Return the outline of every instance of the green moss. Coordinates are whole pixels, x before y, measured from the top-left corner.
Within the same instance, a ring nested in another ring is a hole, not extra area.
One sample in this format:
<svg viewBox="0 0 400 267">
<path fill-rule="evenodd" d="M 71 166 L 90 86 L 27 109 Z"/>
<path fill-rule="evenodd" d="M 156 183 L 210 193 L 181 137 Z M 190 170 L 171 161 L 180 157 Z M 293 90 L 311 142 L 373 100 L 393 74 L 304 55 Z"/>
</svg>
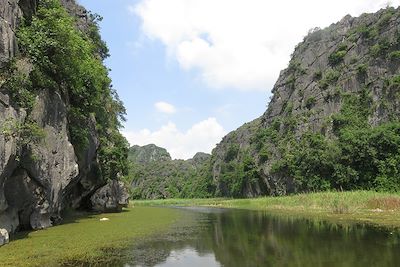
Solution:
<svg viewBox="0 0 400 267">
<path fill-rule="evenodd" d="M 128 209 L 121 213 L 113 214 L 104 214 L 87 216 L 73 217 L 68 220 L 66 224 L 39 231 L 19 234 L 9 245 L 5 246 L 0 249 L 0 257 L 2 260 L 2 266 L 24 267 L 33 266 L 59 266 L 63 265 L 72 266 L 92 266 L 96 264 L 112 264 L 122 256 L 123 249 L 129 246 L 136 241 L 146 236 L 164 231 L 175 222 L 179 219 L 179 211 L 156 208 L 148 208 L 136 207 Z M 100 222 L 99 219 L 106 216 L 111 221 Z"/>
</svg>

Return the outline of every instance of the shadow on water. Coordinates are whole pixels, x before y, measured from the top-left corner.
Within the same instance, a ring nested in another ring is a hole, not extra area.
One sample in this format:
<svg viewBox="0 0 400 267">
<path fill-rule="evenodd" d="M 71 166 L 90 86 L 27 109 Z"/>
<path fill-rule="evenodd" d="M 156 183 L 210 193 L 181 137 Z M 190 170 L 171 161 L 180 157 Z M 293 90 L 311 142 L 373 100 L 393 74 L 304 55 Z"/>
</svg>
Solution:
<svg viewBox="0 0 400 267">
<path fill-rule="evenodd" d="M 294 219 L 287 217 L 272 216 L 265 212 L 200 208 L 185 208 L 184 219 L 167 234 L 149 239 L 126 251 L 127 256 L 119 266 L 156 266 L 171 267 L 188 266 L 192 267 L 205 266 L 253 267 L 258 266 L 400 266 L 400 231 L 364 225 L 339 225 L 321 221 L 302 219 Z"/>
</svg>

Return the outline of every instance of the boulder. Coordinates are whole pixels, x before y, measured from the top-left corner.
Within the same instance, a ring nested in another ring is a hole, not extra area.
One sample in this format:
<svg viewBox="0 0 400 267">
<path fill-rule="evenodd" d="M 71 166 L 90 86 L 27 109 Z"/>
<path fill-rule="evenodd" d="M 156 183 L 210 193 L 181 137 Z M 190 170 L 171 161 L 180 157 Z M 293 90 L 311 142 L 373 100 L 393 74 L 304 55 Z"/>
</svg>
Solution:
<svg viewBox="0 0 400 267">
<path fill-rule="evenodd" d="M 99 189 L 94 193 L 90 199 L 91 200 L 92 210 L 100 212 L 117 212 L 121 211 L 123 207 L 127 207 L 129 203 L 129 195 L 127 190 L 124 184 L 120 181 L 112 180 L 107 184 Z"/>
<path fill-rule="evenodd" d="M 7 230 L 5 229 L 0 229 L 0 246 L 4 245 L 8 243 L 9 243 L 9 235 Z"/>
</svg>

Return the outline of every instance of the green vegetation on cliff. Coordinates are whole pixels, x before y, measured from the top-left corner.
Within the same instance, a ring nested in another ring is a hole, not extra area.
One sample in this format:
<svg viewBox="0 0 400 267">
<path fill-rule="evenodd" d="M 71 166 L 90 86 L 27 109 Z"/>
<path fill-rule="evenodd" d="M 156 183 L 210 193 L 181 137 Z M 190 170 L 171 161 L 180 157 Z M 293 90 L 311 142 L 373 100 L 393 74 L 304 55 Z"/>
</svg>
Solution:
<svg viewBox="0 0 400 267">
<path fill-rule="evenodd" d="M 332 118 L 334 137 L 328 137 L 320 133 L 308 132 L 302 135 L 300 139 L 290 139 L 282 151 L 282 158 L 274 163 L 272 167 L 272 172 L 289 177 L 293 177 L 296 192 L 318 191 L 331 189 L 344 190 L 353 190 L 364 189 L 396 192 L 400 190 L 400 123 L 394 121 L 382 124 L 375 127 L 368 124 L 368 118 L 371 112 L 371 105 L 372 101 L 366 90 L 359 95 L 352 94 L 344 96 L 344 102 L 341 112 L 333 115 Z"/>
<path fill-rule="evenodd" d="M 53 90 L 59 93 L 68 105 L 68 121 L 70 137 L 78 156 L 89 146 L 89 126 L 93 124 L 97 132 L 100 145 L 98 151 L 98 157 L 102 176 L 107 179 L 114 179 L 119 176 L 127 174 L 127 153 L 128 145 L 126 140 L 119 132 L 125 110 L 115 91 L 112 87 L 107 68 L 103 64 L 103 60 L 109 53 L 104 43 L 99 37 L 97 24 L 98 16 L 89 16 L 93 20 L 83 29 L 79 29 L 77 19 L 69 15 L 59 0 L 39 0 L 37 10 L 30 20 L 25 20 L 19 28 L 17 34 L 21 54 L 19 58 L 11 62 L 10 77 L 6 82 L 14 102 L 21 107 L 31 109 L 35 102 L 35 95 L 42 90 Z"/>
</svg>

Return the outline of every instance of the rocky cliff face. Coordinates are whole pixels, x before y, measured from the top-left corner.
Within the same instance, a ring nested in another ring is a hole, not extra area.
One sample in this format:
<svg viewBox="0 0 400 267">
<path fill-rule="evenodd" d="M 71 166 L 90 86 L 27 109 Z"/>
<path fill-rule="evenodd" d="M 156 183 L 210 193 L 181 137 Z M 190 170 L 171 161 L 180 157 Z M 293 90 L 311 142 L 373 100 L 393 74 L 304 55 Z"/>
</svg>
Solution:
<svg viewBox="0 0 400 267">
<path fill-rule="evenodd" d="M 2 0 L 0 3 L 1 7 L 0 12 L 0 26 L 1 30 L 0 53 L 0 64 L 3 65 L 7 62 L 14 56 L 17 51 L 17 44 L 16 42 L 15 31 L 20 19 L 24 16 L 20 6 L 18 5 L 19 1 L 15 0 L 8 1 Z M 35 1 L 22 1 L 25 3 L 21 3 L 26 9 L 30 9 L 29 6 Z"/>
<path fill-rule="evenodd" d="M 95 119 L 89 127 L 88 146 L 83 150 L 79 150 L 79 154 L 72 144 L 68 128 L 68 118 L 67 114 L 68 102 L 59 92 L 49 89 L 43 90 L 36 95 L 34 107 L 28 112 L 11 101 L 10 90 L 3 82 L 8 77 L 1 76 L 0 99 L 0 228 L 5 228 L 11 233 L 18 230 L 46 228 L 60 221 L 63 209 L 68 206 L 74 208 L 91 207 L 90 197 L 106 183 L 99 174 L 97 152 L 99 145 L 98 135 L 95 128 Z M 37 0 L 0 0 L 0 67 L 7 66 L 11 59 L 15 58 L 19 69 L 26 74 L 30 73 L 32 67 L 28 60 L 17 56 L 19 52 L 16 34 L 18 26 L 23 17 L 29 18 L 36 12 Z M 77 27 L 84 29 L 88 26 L 88 16 L 86 10 L 71 0 L 60 1 L 70 14 L 77 17 Z M 22 125 L 28 121 L 39 127 L 30 130 L 28 135 Z M 31 134 L 35 130 L 35 137 Z M 112 193 L 119 191 L 115 189 Z"/>
<path fill-rule="evenodd" d="M 195 197 L 207 192 L 207 188 L 198 188 L 203 186 L 200 177 L 206 169 L 206 165 L 210 159 L 210 155 L 205 153 L 197 153 L 192 159 L 186 160 L 172 160 L 166 149 L 158 147 L 154 145 L 149 145 L 141 147 L 135 146 L 130 148 L 129 159 L 132 165 L 132 171 L 130 175 L 132 194 L 134 198 L 143 199 L 152 199 L 186 197 Z"/>
<path fill-rule="evenodd" d="M 364 14 L 357 18 L 346 16 L 339 22 L 325 29 L 313 29 L 296 48 L 287 69 L 282 71 L 273 89 L 273 96 L 265 113 L 258 119 L 243 126 L 226 136 L 213 152 L 211 173 L 219 195 L 257 196 L 262 195 L 280 195 L 294 192 L 293 177 L 278 174 L 271 171 L 272 166 L 282 157 L 282 147 L 288 146 L 289 142 L 285 141 L 290 134 L 298 142 L 305 133 L 320 133 L 327 138 L 333 140 L 337 138 L 334 133 L 335 123 L 333 117 L 344 110 L 344 106 L 350 96 L 359 98 L 364 94 L 368 96 L 368 124 L 373 127 L 389 121 L 398 120 L 400 113 L 399 80 L 400 52 L 400 9 L 387 8 L 374 14 Z M 238 180 L 234 167 L 247 160 L 248 167 L 242 166 L 241 171 L 245 173 L 242 178 Z M 236 182 L 240 190 L 232 191 Z M 253 170 L 246 173 L 247 168 Z"/>
</svg>

